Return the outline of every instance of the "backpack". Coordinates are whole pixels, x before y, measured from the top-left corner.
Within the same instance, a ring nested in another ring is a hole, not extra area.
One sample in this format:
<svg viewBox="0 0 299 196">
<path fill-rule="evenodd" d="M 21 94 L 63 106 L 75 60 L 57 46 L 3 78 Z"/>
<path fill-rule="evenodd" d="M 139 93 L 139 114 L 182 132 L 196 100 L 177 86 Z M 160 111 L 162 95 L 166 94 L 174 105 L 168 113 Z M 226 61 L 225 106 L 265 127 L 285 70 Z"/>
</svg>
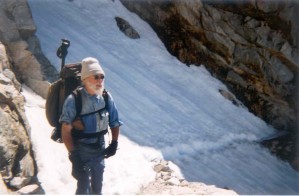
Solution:
<svg viewBox="0 0 299 196">
<path fill-rule="evenodd" d="M 52 132 L 51 135 L 51 139 L 56 142 L 61 143 L 63 143 L 61 136 L 61 125 L 59 122 L 60 115 L 61 115 L 64 102 L 68 95 L 77 88 L 80 84 L 80 77 L 79 73 L 80 73 L 82 67 L 80 63 L 75 64 L 65 65 L 62 69 L 60 73 L 60 79 L 51 84 L 49 88 L 46 100 L 46 106 L 45 108 L 47 120 L 52 127 L 55 127 Z"/>
<path fill-rule="evenodd" d="M 74 64 L 69 64 L 64 66 L 61 71 L 60 76 L 61 78 L 55 82 L 51 84 L 48 93 L 46 100 L 46 116 L 48 121 L 51 126 L 55 127 L 51 134 L 51 139 L 56 142 L 63 143 L 61 136 L 61 124 L 59 123 L 59 119 L 62 112 L 63 105 L 66 98 L 72 93 L 75 99 L 76 113 L 77 118 L 81 112 L 82 106 L 82 101 L 81 94 L 78 87 L 80 87 L 81 82 L 80 77 L 81 69 L 82 67 L 80 63 L 76 63 Z M 108 93 L 105 88 L 103 92 L 103 96 L 105 103 L 105 109 L 107 109 L 108 103 Z"/>
<path fill-rule="evenodd" d="M 64 64 L 67 53 L 67 49 L 71 43 L 68 40 L 62 39 L 62 45 L 58 48 L 57 52 L 57 56 L 62 59 L 61 70 L 60 75 L 60 79 L 59 79 L 50 85 L 46 99 L 45 112 L 46 110 L 46 117 L 49 123 L 53 127 L 55 127 L 51 134 L 51 139 L 58 143 L 62 143 L 61 132 L 61 124 L 59 123 L 59 119 L 62 112 L 63 105 L 66 98 L 73 92 L 75 99 L 77 115 L 81 113 L 82 103 L 80 93 L 76 93 L 76 89 L 81 85 L 80 75 L 82 67 L 81 63 L 76 63 L 65 65 Z M 105 108 L 107 107 L 108 103 L 107 104 L 108 98 L 108 94 L 106 90 L 104 90 L 103 95 L 105 102 Z"/>
<path fill-rule="evenodd" d="M 54 127 L 58 127 L 59 125 L 59 118 L 62 112 L 62 109 L 64 101 L 67 97 L 70 94 L 81 84 L 80 77 L 81 69 L 82 67 L 80 63 L 75 63 L 77 64 L 73 64 L 65 65 L 62 69 L 60 73 L 60 79 L 51 84 L 49 88 L 46 100 L 46 116 L 48 121 L 50 125 Z"/>
</svg>

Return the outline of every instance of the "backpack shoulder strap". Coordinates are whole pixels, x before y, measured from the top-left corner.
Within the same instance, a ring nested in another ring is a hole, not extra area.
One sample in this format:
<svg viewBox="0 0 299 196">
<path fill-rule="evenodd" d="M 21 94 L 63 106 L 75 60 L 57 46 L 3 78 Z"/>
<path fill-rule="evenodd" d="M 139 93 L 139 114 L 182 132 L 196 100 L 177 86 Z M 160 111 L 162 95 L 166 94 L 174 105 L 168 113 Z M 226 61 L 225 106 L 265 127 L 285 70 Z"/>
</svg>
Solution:
<svg viewBox="0 0 299 196">
<path fill-rule="evenodd" d="M 107 90 L 105 88 L 102 95 L 103 96 L 105 103 L 105 108 L 108 112 L 108 101 L 109 95 Z"/>
<path fill-rule="evenodd" d="M 81 90 L 82 89 L 78 88 L 76 89 L 75 89 L 72 93 L 75 99 L 76 114 L 76 118 L 80 116 L 82 109 L 82 99 Z M 104 108 L 100 110 L 99 111 L 103 110 L 104 109 L 106 109 L 108 112 L 108 101 L 109 95 L 107 90 L 105 88 L 102 95 L 103 96 L 105 103 L 105 108 Z M 89 115 L 93 113 L 97 113 L 98 111 L 94 111 L 96 112 L 92 112 L 87 114 L 82 115 L 82 116 Z"/>
<path fill-rule="evenodd" d="M 76 114 L 76 118 L 81 114 L 82 108 L 82 100 L 81 91 L 78 87 L 77 89 L 75 89 L 72 93 L 75 99 Z"/>
</svg>

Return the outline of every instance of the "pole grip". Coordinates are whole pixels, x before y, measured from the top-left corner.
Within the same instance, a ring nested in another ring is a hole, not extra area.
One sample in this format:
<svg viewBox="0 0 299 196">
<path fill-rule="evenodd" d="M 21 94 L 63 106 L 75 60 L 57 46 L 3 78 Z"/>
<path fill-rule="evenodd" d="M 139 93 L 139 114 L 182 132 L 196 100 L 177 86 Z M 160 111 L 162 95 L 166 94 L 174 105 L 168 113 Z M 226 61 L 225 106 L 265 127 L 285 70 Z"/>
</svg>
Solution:
<svg viewBox="0 0 299 196">
<path fill-rule="evenodd" d="M 57 53 L 56 53 L 58 57 L 62 60 L 61 63 L 61 71 L 64 66 L 65 64 L 65 59 L 68 53 L 68 49 L 70 45 L 70 41 L 66 39 L 61 39 L 62 42 L 60 47 L 57 49 Z"/>
</svg>

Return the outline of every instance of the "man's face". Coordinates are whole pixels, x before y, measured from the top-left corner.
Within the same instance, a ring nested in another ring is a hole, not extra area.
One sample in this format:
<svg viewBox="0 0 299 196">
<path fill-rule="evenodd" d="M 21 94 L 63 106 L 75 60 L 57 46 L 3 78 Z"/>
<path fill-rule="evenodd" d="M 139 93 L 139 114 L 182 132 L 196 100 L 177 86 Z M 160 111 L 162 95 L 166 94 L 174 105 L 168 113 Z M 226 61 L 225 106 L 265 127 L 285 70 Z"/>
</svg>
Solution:
<svg viewBox="0 0 299 196">
<path fill-rule="evenodd" d="M 91 94 L 95 94 L 102 95 L 103 89 L 104 91 L 104 75 L 102 74 L 96 74 L 98 75 L 89 76 L 89 77 L 85 79 L 85 83 L 84 83 L 86 88 L 89 92 Z"/>
</svg>

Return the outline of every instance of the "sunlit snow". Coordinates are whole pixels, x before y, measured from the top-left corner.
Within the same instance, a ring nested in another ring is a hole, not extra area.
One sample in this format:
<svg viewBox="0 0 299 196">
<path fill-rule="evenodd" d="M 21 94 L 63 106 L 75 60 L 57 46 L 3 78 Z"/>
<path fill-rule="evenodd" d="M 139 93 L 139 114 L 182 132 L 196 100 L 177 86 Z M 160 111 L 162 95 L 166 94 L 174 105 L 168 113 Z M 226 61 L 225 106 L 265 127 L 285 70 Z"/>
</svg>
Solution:
<svg viewBox="0 0 299 196">
<path fill-rule="evenodd" d="M 90 56 L 98 58 L 106 72 L 105 87 L 112 93 L 120 112 L 121 118 L 125 123 L 121 128 L 121 134 L 119 142 L 119 150 L 115 156 L 106 160 L 103 194 L 135 194 L 141 186 L 154 179 L 151 160 L 161 158 L 171 161 L 178 167 L 177 171 L 189 181 L 197 181 L 222 187 L 228 187 L 240 194 L 299 194 L 298 187 L 298 173 L 293 170 L 288 163 L 279 160 L 256 142 L 263 138 L 275 133 L 274 129 L 242 107 L 237 107 L 219 93 L 219 89 L 227 89 L 223 83 L 212 77 L 203 65 L 199 67 L 193 66 L 187 67 L 167 52 L 166 48 L 148 24 L 143 21 L 136 15 L 128 11 L 119 1 L 105 0 L 28 0 L 37 28 L 37 35 L 41 42 L 43 52 L 56 67 L 60 69 L 60 60 L 56 55 L 56 50 L 60 44 L 61 38 L 69 39 L 71 43 L 66 61 L 68 63 L 81 61 L 85 57 Z M 32 127 L 31 134 L 39 170 L 38 177 L 41 182 L 46 194 L 73 194 L 76 186 L 75 181 L 71 176 L 70 171 L 71 166 L 64 145 L 56 143 L 50 140 L 51 127 L 49 126 L 45 117 L 44 100 L 34 94 L 24 85 L 23 92 L 26 98 L 26 114 Z M 141 39 L 130 39 L 120 32 L 115 20 L 116 15 L 128 21 L 137 31 L 141 35 Z"/>
</svg>

